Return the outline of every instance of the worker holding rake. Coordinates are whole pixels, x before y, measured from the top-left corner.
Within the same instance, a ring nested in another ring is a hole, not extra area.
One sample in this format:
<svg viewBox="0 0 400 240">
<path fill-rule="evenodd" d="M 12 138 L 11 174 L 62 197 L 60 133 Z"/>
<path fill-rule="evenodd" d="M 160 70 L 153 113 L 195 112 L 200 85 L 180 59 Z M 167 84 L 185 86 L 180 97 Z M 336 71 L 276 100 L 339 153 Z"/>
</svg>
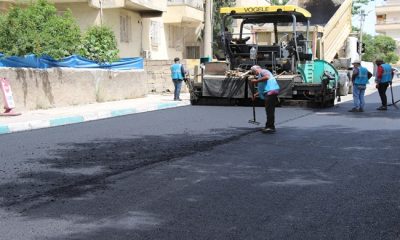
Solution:
<svg viewBox="0 0 400 240">
<path fill-rule="evenodd" d="M 257 77 L 251 81 L 252 84 L 257 85 L 258 92 L 253 95 L 253 100 L 258 95 L 260 99 L 263 99 L 265 104 L 266 116 L 267 119 L 265 127 L 262 130 L 263 133 L 273 133 L 276 131 L 275 124 L 275 108 L 278 102 L 278 96 L 280 88 L 275 78 L 271 72 L 265 69 L 262 69 L 259 65 L 255 65 L 251 67 L 252 73 Z"/>
</svg>

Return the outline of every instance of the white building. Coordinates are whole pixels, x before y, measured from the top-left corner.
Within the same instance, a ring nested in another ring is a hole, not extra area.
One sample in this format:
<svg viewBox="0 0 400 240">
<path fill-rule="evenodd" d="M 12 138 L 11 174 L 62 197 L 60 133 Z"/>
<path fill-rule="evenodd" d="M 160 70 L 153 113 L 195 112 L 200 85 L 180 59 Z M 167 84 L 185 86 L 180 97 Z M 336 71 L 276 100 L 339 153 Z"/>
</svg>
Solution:
<svg viewBox="0 0 400 240">
<path fill-rule="evenodd" d="M 203 0 L 90 0 L 50 0 L 61 14 L 69 8 L 83 32 L 89 27 L 102 24 L 111 28 L 114 31 L 120 52 L 119 57 L 133 57 L 142 56 L 149 59 L 162 60 L 173 59 L 174 57 L 187 58 L 199 58 L 201 45 L 197 38 L 196 30 L 202 23 L 204 19 Z M 6 12 L 12 5 L 25 2 L 20 0 L 0 0 L 0 11 Z"/>
<path fill-rule="evenodd" d="M 400 55 L 400 0 L 386 0 L 382 5 L 376 6 L 376 15 L 377 19 L 375 28 L 377 33 L 389 36 L 393 38 L 397 41 L 398 48 L 397 50 L 397 54 Z"/>
</svg>

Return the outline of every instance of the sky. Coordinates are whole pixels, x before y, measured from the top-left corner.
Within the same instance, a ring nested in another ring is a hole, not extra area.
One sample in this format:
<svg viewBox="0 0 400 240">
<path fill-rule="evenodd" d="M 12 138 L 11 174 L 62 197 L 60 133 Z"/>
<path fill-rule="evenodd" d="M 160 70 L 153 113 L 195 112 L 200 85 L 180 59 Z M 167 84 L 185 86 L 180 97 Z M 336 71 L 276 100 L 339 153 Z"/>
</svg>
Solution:
<svg viewBox="0 0 400 240">
<path fill-rule="evenodd" d="M 373 0 L 375 1 L 371 1 L 368 5 L 363 6 L 362 9 L 364 9 L 365 13 L 369 13 L 368 14 L 365 19 L 365 21 L 363 27 L 363 32 L 373 35 L 376 35 L 375 28 L 376 17 L 375 12 L 375 6 L 378 5 L 378 6 L 383 4 L 385 0 Z M 352 20 L 353 26 L 357 27 L 358 29 L 360 26 L 360 17 L 358 16 L 353 16 Z"/>
</svg>

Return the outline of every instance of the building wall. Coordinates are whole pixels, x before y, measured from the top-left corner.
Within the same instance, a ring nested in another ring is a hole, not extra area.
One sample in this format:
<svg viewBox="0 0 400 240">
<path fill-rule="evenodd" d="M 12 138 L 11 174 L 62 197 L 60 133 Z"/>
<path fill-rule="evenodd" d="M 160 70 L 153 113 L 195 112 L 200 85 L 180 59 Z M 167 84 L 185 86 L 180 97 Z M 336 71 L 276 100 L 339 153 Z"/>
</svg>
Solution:
<svg viewBox="0 0 400 240">
<path fill-rule="evenodd" d="M 397 41 L 400 41 L 400 28 L 397 30 L 387 30 L 385 35 L 389 36 L 393 38 Z"/>
<path fill-rule="evenodd" d="M 150 52 L 151 59 L 166 60 L 176 57 L 185 58 L 185 54 L 186 46 L 200 46 L 201 44 L 196 41 L 195 32 L 197 26 L 201 23 L 199 14 L 203 12 L 190 7 L 185 7 L 185 9 L 193 10 L 196 14 L 191 21 L 189 26 L 185 23 L 165 24 L 162 17 L 142 17 L 139 9 L 140 6 L 166 10 L 167 0 L 154 1 L 148 0 L 133 0 L 128 2 L 120 1 L 105 0 L 103 6 L 103 25 L 110 27 L 115 34 L 119 50 L 119 57 L 131 57 L 144 56 L 144 49 Z M 72 2 L 56 3 L 55 5 L 60 13 L 70 9 L 80 28 L 84 32 L 91 26 L 101 24 L 101 16 L 98 1 L 94 0 L 88 2 Z M 0 2 L 0 11 L 7 11 L 10 6 L 7 2 Z M 121 28 L 129 32 L 129 38 L 127 42 L 126 37 L 122 37 Z M 192 14 L 175 13 L 182 16 L 191 16 Z M 136 6 L 137 10 L 127 9 Z M 126 5 L 122 8 L 121 4 Z"/>
<path fill-rule="evenodd" d="M 100 24 L 100 10 L 98 9 L 92 8 L 86 3 L 64 3 L 60 4 L 55 4 L 56 7 L 59 12 L 67 11 L 65 10 L 70 9 L 77 22 L 79 26 L 82 31 L 86 31 L 89 27 L 96 24 Z"/>
<path fill-rule="evenodd" d="M 190 58 L 195 59 L 200 57 L 200 48 L 201 44 L 198 42 L 196 37 L 198 28 L 204 21 L 204 15 L 203 0 L 170 0 L 168 4 L 167 12 L 164 12 L 163 17 L 164 23 L 168 57 L 170 59 L 177 57 L 184 59 Z"/>
<path fill-rule="evenodd" d="M 33 110 L 36 109 L 44 109 L 56 107 L 70 106 L 100 102 L 129 99 L 142 97 L 147 94 L 147 86 L 146 82 L 147 76 L 146 72 L 142 70 L 122 71 L 114 71 L 95 69 L 52 68 L 44 70 L 42 69 L 18 68 L 6 68 L 2 67 L 0 71 L 1 76 L 9 79 L 13 93 L 15 103 L 17 109 Z M 0 104 L 2 104 L 2 99 L 0 99 Z"/>
<path fill-rule="evenodd" d="M 184 58 L 183 54 L 184 46 L 184 33 L 183 35 L 184 29 L 180 25 L 166 24 L 165 23 L 164 27 L 166 34 L 166 40 L 168 48 L 168 58 L 171 59 L 178 57 L 182 60 Z"/>
<path fill-rule="evenodd" d="M 391 37 L 397 41 L 397 54 L 400 55 L 400 0 L 386 0 L 384 3 L 376 8 L 377 16 L 376 28 L 378 33 L 386 35 Z M 398 66 L 400 63 L 400 61 L 398 61 Z"/>
<path fill-rule="evenodd" d="M 119 50 L 119 57 L 136 57 L 141 55 L 142 39 L 140 36 L 142 33 L 142 20 L 140 13 L 120 8 L 114 8 L 112 9 L 103 9 L 103 25 L 110 27 L 115 34 Z M 100 25 L 100 9 L 90 7 L 87 3 L 66 3 L 64 4 L 56 4 L 57 9 L 62 12 L 70 9 L 78 24 L 83 33 L 85 31 L 91 26 L 96 25 Z M 128 27 L 129 27 L 128 31 L 130 34 L 129 42 L 125 42 L 121 41 L 121 16 L 128 17 L 129 21 Z"/>
<path fill-rule="evenodd" d="M 142 29 L 142 24 L 143 20 L 138 12 L 131 11 L 124 9 L 105 9 L 104 12 L 104 19 L 103 24 L 107 26 L 111 27 L 115 34 L 118 46 L 120 51 L 119 54 L 120 57 L 136 57 L 141 55 L 142 45 L 142 39 L 140 36 L 143 34 Z M 128 37 L 127 41 L 121 41 L 121 26 L 122 18 L 125 18 L 125 21 L 129 21 L 124 25 L 128 27 L 127 32 Z"/>
<path fill-rule="evenodd" d="M 151 58 L 149 59 L 167 60 L 168 58 L 167 44 L 166 40 L 165 25 L 163 24 L 162 17 L 156 18 L 143 18 L 143 33 L 142 37 L 143 45 L 143 50 L 151 51 Z"/>
<path fill-rule="evenodd" d="M 400 4 L 400 0 L 385 0 L 385 4 L 391 5 L 394 4 Z"/>
<path fill-rule="evenodd" d="M 187 47 L 198 47 L 199 53 L 201 44 L 197 40 L 195 32 L 196 32 L 196 28 L 190 27 L 184 27 L 180 24 L 165 24 L 162 22 L 162 18 L 151 18 L 149 19 L 143 19 L 143 34 L 142 38 L 143 44 L 143 50 L 151 51 L 151 55 L 150 59 L 155 60 L 171 60 L 176 57 L 183 59 L 188 57 L 187 51 Z M 158 44 L 153 44 L 157 39 L 153 39 L 158 37 Z M 157 33 L 153 32 L 156 31 Z"/>
</svg>

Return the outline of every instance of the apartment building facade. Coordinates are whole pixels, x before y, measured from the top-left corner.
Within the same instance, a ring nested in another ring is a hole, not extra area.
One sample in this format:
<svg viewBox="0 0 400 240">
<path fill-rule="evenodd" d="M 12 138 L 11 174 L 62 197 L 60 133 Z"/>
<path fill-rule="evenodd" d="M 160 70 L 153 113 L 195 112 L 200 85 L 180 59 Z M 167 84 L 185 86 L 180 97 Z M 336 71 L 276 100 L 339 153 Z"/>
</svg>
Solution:
<svg viewBox="0 0 400 240">
<path fill-rule="evenodd" d="M 400 0 L 385 0 L 382 5 L 377 5 L 375 10 L 376 14 L 376 23 L 375 28 L 377 33 L 389 36 L 393 38 L 397 41 L 397 54 L 400 55 Z"/>
<path fill-rule="evenodd" d="M 133 57 L 142 56 L 147 59 L 163 60 L 172 59 L 175 57 L 186 58 L 200 58 L 201 43 L 197 40 L 198 31 L 204 19 L 203 0 L 50 0 L 56 7 L 60 14 L 70 9 L 82 31 L 86 31 L 90 26 L 102 24 L 109 27 L 114 31 L 120 51 L 120 57 Z M 21 0 L 8 0 L 6 1 L 0 1 L 0 11 L 5 12 L 14 4 L 20 4 Z"/>
</svg>

